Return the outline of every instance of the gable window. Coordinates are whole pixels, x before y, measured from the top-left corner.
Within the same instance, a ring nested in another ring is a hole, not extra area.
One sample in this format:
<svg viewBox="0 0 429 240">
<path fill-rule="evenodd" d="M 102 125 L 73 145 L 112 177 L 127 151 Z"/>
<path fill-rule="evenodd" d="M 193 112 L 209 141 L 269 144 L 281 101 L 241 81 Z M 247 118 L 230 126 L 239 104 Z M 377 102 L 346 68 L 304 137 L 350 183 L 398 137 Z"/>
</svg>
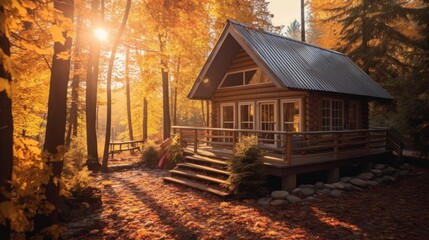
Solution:
<svg viewBox="0 0 429 240">
<path fill-rule="evenodd" d="M 240 86 L 269 82 L 269 81 L 268 77 L 264 74 L 262 70 L 258 68 L 259 69 L 253 69 L 241 71 L 237 72 L 227 73 L 221 83 L 220 88 L 222 88 Z"/>
<path fill-rule="evenodd" d="M 344 107 L 343 102 L 342 100 L 332 99 L 323 99 L 322 102 L 322 131 L 332 131 L 343 130 L 344 120 Z"/>
</svg>

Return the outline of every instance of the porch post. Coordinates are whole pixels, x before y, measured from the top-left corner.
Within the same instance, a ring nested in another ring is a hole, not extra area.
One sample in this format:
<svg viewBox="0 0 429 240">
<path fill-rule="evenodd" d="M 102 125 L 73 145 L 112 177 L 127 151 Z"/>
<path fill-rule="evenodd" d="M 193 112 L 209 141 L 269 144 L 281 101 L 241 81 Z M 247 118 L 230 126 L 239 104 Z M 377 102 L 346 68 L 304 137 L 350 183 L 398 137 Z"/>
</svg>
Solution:
<svg viewBox="0 0 429 240">
<path fill-rule="evenodd" d="M 289 192 L 293 191 L 296 187 L 296 183 L 297 183 L 296 179 L 296 175 L 294 174 L 292 175 L 283 176 L 282 179 L 281 186 L 282 190 L 285 190 Z"/>
<path fill-rule="evenodd" d="M 334 135 L 334 160 L 338 160 L 339 158 L 339 135 L 340 134 L 336 133 Z"/>
<path fill-rule="evenodd" d="M 292 165 L 292 139 L 290 134 L 288 134 L 286 135 L 285 152 L 285 160 L 288 165 Z"/>
<path fill-rule="evenodd" d="M 196 128 L 194 131 L 194 153 L 197 153 L 198 149 L 198 131 Z"/>
<path fill-rule="evenodd" d="M 327 170 L 327 183 L 334 183 L 339 181 L 340 171 L 339 167 Z"/>
</svg>

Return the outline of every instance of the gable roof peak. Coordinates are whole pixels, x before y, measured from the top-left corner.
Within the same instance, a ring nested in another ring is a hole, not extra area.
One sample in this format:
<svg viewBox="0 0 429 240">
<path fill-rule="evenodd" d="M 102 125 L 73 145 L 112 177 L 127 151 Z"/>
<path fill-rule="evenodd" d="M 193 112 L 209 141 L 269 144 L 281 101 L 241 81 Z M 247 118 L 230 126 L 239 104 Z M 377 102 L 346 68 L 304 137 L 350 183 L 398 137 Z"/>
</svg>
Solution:
<svg viewBox="0 0 429 240">
<path fill-rule="evenodd" d="M 303 42 L 299 40 L 295 39 L 279 34 L 268 31 L 260 27 L 258 28 L 248 25 L 247 24 L 238 22 L 234 20 L 228 19 L 226 24 L 230 23 L 233 25 L 241 27 L 244 29 L 248 30 L 257 31 L 262 33 L 265 34 L 284 39 L 290 41 L 305 45 L 316 48 L 326 51 L 334 53 L 341 55 L 345 55 L 343 53 L 333 50 L 314 45 L 307 42 Z"/>
</svg>

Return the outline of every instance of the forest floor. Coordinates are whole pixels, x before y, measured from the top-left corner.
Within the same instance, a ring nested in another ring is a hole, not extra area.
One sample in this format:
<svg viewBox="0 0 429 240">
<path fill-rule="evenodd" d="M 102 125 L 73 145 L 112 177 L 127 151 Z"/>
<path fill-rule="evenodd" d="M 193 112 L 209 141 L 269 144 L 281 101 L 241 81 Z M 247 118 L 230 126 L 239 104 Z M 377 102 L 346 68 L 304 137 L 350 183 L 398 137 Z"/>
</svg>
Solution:
<svg viewBox="0 0 429 240">
<path fill-rule="evenodd" d="M 256 200 L 236 200 L 226 201 L 210 194 L 170 184 L 163 183 L 162 177 L 168 175 L 167 170 L 154 170 L 139 168 L 130 170 L 97 175 L 97 181 L 102 187 L 102 196 L 103 206 L 97 213 L 67 224 L 69 228 L 63 236 L 67 239 L 236 239 L 426 239 L 429 234 L 429 169 L 416 169 L 420 173 L 414 176 L 404 177 L 393 183 L 382 185 L 362 191 L 346 192 L 340 198 L 320 197 L 311 201 L 285 205 L 264 207 L 257 205 Z"/>
</svg>

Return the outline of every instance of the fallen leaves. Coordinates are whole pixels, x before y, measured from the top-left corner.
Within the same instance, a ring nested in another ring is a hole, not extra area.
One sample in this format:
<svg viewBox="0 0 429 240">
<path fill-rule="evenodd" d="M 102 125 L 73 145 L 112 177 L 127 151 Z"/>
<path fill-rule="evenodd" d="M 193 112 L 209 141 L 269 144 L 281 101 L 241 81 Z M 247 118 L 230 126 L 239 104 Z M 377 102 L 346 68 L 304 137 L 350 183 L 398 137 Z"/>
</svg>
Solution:
<svg viewBox="0 0 429 240">
<path fill-rule="evenodd" d="M 239 201 L 235 200 L 227 202 L 213 195 L 174 185 L 163 184 L 162 177 L 167 173 L 162 170 L 152 170 L 142 169 L 99 175 L 99 183 L 105 187 L 102 192 L 103 208 L 98 217 L 101 222 L 99 232 L 92 231 L 81 237 L 87 239 L 357 239 L 376 239 L 382 236 L 398 239 L 421 239 L 429 235 L 429 209 L 424 207 L 429 198 L 428 191 L 423 190 L 429 185 L 429 173 L 363 192 L 347 193 L 341 199 L 325 198 L 305 204 L 299 204 L 276 207 L 260 208 L 254 200 Z"/>
</svg>

